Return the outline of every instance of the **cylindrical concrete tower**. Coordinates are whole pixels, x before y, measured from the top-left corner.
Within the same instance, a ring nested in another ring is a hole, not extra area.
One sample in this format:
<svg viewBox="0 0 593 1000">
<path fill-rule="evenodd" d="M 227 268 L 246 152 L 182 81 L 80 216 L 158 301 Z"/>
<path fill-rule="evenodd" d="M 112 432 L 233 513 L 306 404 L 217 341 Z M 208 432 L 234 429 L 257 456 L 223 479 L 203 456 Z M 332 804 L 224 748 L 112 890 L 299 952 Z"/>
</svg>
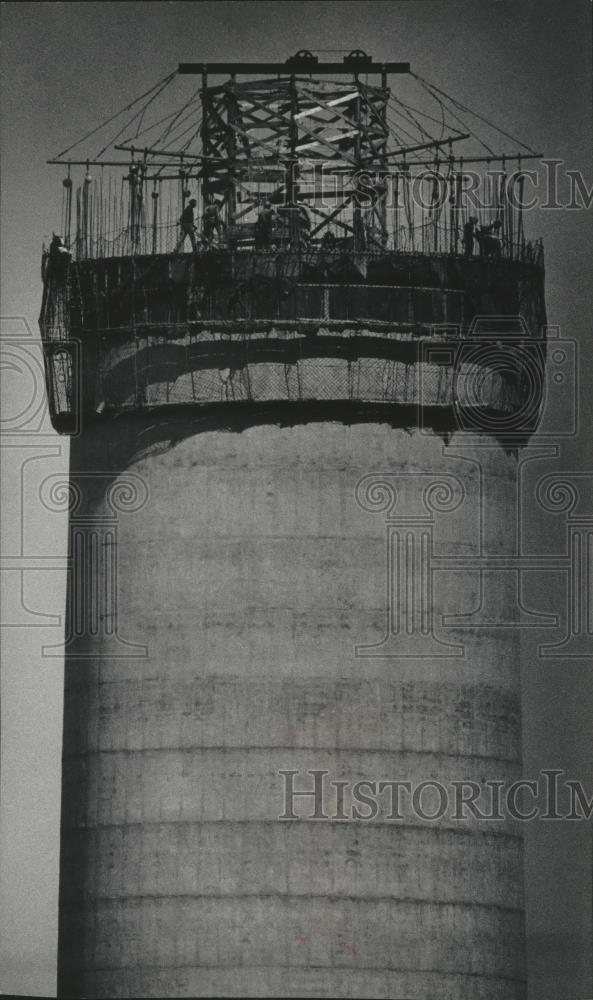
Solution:
<svg viewBox="0 0 593 1000">
<path fill-rule="evenodd" d="M 48 383 L 56 425 L 73 427 L 70 485 L 70 578 L 65 693 L 58 993 L 68 997 L 374 997 L 420 1000 L 519 1000 L 524 994 L 521 830 L 492 797 L 519 777 L 521 768 L 518 622 L 524 613 L 503 556 L 515 553 L 515 452 L 537 417 L 541 358 L 536 335 L 544 320 L 542 267 L 532 259 L 433 256 L 382 249 L 240 249 L 219 247 L 191 255 L 140 255 L 72 263 L 67 276 L 49 276 L 44 306 Z M 68 319 L 66 335 L 52 336 L 57 300 Z M 47 483 L 47 503 L 64 501 L 55 482 Z"/>
</svg>

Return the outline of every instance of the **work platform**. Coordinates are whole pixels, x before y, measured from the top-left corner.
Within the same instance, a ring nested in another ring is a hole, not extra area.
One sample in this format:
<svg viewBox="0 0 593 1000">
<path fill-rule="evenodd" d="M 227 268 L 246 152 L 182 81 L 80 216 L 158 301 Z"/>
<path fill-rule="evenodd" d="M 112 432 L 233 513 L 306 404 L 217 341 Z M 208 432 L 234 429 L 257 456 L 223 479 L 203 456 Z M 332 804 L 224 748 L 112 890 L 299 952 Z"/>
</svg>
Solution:
<svg viewBox="0 0 593 1000">
<path fill-rule="evenodd" d="M 86 150 L 104 126 L 99 126 L 52 161 L 65 165 L 60 231 L 46 260 L 41 318 L 52 419 L 59 431 L 70 432 L 106 414 L 180 405 L 340 402 L 351 403 L 451 408 L 459 400 L 457 362 L 426 358 L 431 345 L 467 340 L 478 327 L 483 351 L 500 339 L 498 316 L 506 330 L 512 318 L 516 348 L 507 340 L 502 365 L 485 364 L 479 397 L 471 402 L 506 412 L 522 395 L 514 359 L 524 340 L 537 340 L 545 323 L 543 249 L 526 236 L 523 217 L 524 161 L 539 154 L 490 123 L 494 136 L 477 134 L 486 123 L 460 120 L 456 100 L 410 71 L 408 63 L 378 63 L 357 49 L 340 62 L 324 64 L 311 52 L 300 52 L 282 64 L 185 64 L 141 98 L 131 118 L 96 154 L 71 161 L 72 149 Z M 162 116 L 158 102 L 173 84 L 198 73 L 202 88 Z M 516 143 L 516 152 L 494 153 L 494 142 Z M 481 316 L 496 317 L 485 334 Z M 391 73 L 398 78 L 393 94 L 388 85 Z M 80 185 L 71 178 L 83 166 Z M 212 77 L 229 72 L 224 83 Z"/>
<path fill-rule="evenodd" d="M 52 418 L 57 429 L 70 434 L 80 426 L 80 418 L 97 419 L 107 413 L 166 406 L 234 402 L 338 401 L 450 407 L 455 373 L 450 353 L 442 356 L 435 349 L 440 344 L 454 345 L 479 336 L 483 351 L 505 337 L 508 362 L 527 340 L 541 345 L 540 334 L 545 322 L 543 261 L 540 253 L 520 260 L 397 253 L 268 252 L 232 253 L 222 249 L 197 253 L 119 257 L 72 262 L 57 276 L 47 275 L 41 318 Z M 506 365 L 483 382 L 483 405 L 506 409 L 519 404 Z"/>
</svg>

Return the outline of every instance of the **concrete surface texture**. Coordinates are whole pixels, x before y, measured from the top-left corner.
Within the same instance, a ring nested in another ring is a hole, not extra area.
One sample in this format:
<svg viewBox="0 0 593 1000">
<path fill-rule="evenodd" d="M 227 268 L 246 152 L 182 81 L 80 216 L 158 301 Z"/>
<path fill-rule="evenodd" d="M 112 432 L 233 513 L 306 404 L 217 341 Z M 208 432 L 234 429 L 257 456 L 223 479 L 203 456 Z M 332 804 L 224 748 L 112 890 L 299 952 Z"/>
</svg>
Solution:
<svg viewBox="0 0 593 1000">
<path fill-rule="evenodd" d="M 513 781 L 521 774 L 517 631 L 487 625 L 512 613 L 512 586 L 503 573 L 489 589 L 487 614 L 479 628 L 441 630 L 441 616 L 472 612 L 482 598 L 477 573 L 448 568 L 446 558 L 512 551 L 515 459 L 492 439 L 460 432 L 447 448 L 438 436 L 376 423 L 246 427 L 239 433 L 210 427 L 204 417 L 173 417 L 154 434 L 155 417 L 145 414 L 91 427 L 72 441 L 72 550 L 80 562 L 73 579 L 65 695 L 59 965 L 59 995 L 105 997 L 290 996 L 406 998 L 412 1000 L 517 1000 L 524 997 L 521 835 L 512 822 L 421 818 L 404 801 L 401 820 L 310 819 L 311 799 L 294 799 L 298 820 L 281 819 L 285 778 L 278 771 L 296 770 L 295 789 L 312 789 L 311 769 L 327 770 L 326 780 Z M 431 584 L 422 575 L 427 545 L 441 561 Z"/>
</svg>

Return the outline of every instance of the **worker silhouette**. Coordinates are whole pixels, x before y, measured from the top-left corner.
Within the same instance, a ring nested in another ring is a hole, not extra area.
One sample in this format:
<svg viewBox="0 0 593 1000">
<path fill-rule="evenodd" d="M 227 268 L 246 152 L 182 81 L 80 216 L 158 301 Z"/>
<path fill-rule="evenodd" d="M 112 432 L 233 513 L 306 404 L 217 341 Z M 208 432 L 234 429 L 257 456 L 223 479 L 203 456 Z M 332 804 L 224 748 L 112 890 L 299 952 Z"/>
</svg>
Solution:
<svg viewBox="0 0 593 1000">
<path fill-rule="evenodd" d="M 70 250 L 66 247 L 60 235 L 54 233 L 49 247 L 48 260 L 48 276 L 58 280 L 62 280 L 66 277 L 72 257 Z"/>
<path fill-rule="evenodd" d="M 471 216 L 466 222 L 463 229 L 463 236 L 464 254 L 467 258 L 473 256 L 474 250 L 474 245 L 475 241 L 478 241 L 478 233 L 476 229 L 478 221 L 477 217 Z"/>
<path fill-rule="evenodd" d="M 321 240 L 320 246 L 322 250 L 331 252 L 335 250 L 337 243 L 336 236 L 330 230 L 326 230 Z"/>
<path fill-rule="evenodd" d="M 265 200 L 263 206 L 259 213 L 256 226 L 255 243 L 257 249 L 269 249 L 272 243 L 273 230 L 276 214 L 269 200 Z"/>
<path fill-rule="evenodd" d="M 202 222 L 202 231 L 205 241 L 209 244 L 213 242 L 215 234 L 220 237 L 222 230 L 222 225 L 218 205 L 212 195 L 207 195 L 204 210 Z"/>
<path fill-rule="evenodd" d="M 482 228 L 480 232 L 477 236 L 480 248 L 481 255 L 487 257 L 501 257 L 502 247 L 500 236 L 501 224 L 501 220 L 497 220 L 491 224 Z"/>
<path fill-rule="evenodd" d="M 188 204 L 184 209 L 180 218 L 179 222 L 181 229 L 181 237 L 175 251 L 180 252 L 184 245 L 186 237 L 189 236 L 193 251 L 197 252 L 196 229 L 194 215 L 194 210 L 197 203 L 195 199 L 191 199 Z"/>
</svg>

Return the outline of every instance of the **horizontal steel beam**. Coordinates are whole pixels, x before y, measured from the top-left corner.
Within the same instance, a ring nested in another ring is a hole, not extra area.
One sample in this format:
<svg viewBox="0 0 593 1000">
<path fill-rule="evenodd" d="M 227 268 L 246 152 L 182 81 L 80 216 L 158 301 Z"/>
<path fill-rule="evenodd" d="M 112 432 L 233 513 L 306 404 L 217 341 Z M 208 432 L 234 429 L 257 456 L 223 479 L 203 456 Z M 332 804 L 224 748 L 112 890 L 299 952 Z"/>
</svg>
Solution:
<svg viewBox="0 0 593 1000">
<path fill-rule="evenodd" d="M 292 61 L 281 63 L 218 62 L 180 63 L 178 67 L 178 74 L 258 74 L 289 75 L 300 74 L 311 75 L 319 74 L 323 75 L 369 73 L 410 73 L 410 64 L 406 62 L 390 62 L 382 63 L 364 59 L 353 59 L 338 63 L 317 63 L 312 60 Z"/>
<path fill-rule="evenodd" d="M 49 165 L 76 166 L 80 166 L 119 167 L 141 166 L 160 167 L 171 167 L 171 162 L 161 163 L 151 161 L 145 164 L 142 160 L 138 160 L 134 161 L 130 160 L 82 160 L 52 159 L 45 162 Z M 142 150 L 136 150 L 137 153 L 142 153 Z M 124 147 L 115 147 L 119 149 Z"/>
</svg>

